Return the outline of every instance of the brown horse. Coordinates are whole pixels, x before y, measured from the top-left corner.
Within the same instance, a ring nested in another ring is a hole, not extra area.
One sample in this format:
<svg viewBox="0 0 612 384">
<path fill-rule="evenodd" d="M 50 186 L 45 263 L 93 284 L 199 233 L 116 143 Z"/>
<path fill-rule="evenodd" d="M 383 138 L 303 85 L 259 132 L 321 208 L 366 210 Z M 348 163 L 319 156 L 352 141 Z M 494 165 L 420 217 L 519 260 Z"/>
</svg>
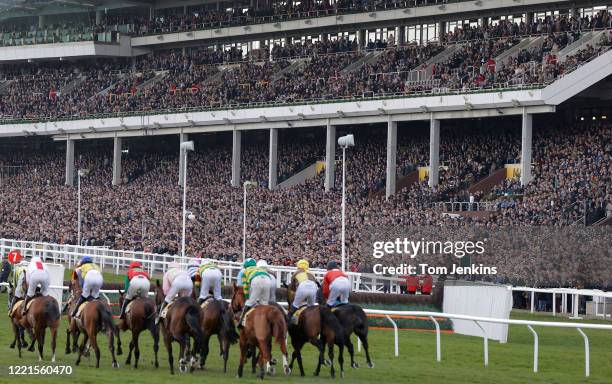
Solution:
<svg viewBox="0 0 612 384">
<path fill-rule="evenodd" d="M 285 375 L 289 375 L 291 371 L 288 362 L 288 355 L 286 345 L 287 326 L 284 313 L 277 307 L 270 305 L 259 305 L 251 309 L 249 314 L 246 319 L 244 326 L 240 333 L 240 350 L 241 354 L 237 377 L 240 378 L 243 376 L 243 369 L 250 349 L 257 347 L 260 353 L 259 360 L 260 371 L 259 378 L 263 379 L 266 371 L 270 374 L 274 374 L 274 369 L 271 365 L 271 347 L 272 337 L 279 344 L 283 357 L 283 365 Z M 245 303 L 245 297 L 243 288 L 237 286 L 234 282 L 231 304 L 232 310 L 237 314 L 241 311 Z"/>
<path fill-rule="evenodd" d="M 25 328 L 22 324 L 23 317 L 21 308 L 23 304 L 23 300 L 19 301 L 22 304 L 12 313 L 13 308 L 9 308 L 10 314 L 11 323 L 13 330 L 14 334 L 14 338 L 13 342 L 9 346 L 12 350 L 17 344 L 18 350 L 18 355 L 21 359 L 22 355 L 22 349 L 28 347 L 28 344 L 25 340 L 25 332 L 27 331 L 29 335 L 32 342 L 28 350 L 33 353 L 34 349 L 34 345 L 35 339 L 31 328 Z M 14 287 L 11 285 L 9 285 L 9 303 L 13 303 L 14 291 Z"/>
<path fill-rule="evenodd" d="M 40 296 L 32 299 L 30 308 L 21 321 L 24 328 L 29 329 L 33 329 L 34 336 L 32 346 L 34 345 L 34 339 L 38 344 L 39 361 L 43 361 L 43 351 L 46 329 L 49 328 L 51 337 L 52 362 L 55 362 L 55 355 L 57 336 L 57 332 L 60 322 L 60 316 L 59 305 L 56 299 L 51 296 Z"/>
<path fill-rule="evenodd" d="M 230 345 L 236 343 L 238 339 L 238 335 L 233 322 L 233 312 L 228 303 L 222 300 L 217 300 L 210 298 L 202 304 L 202 322 L 203 338 L 200 359 L 200 369 L 204 368 L 207 356 L 209 352 L 209 340 L 212 335 L 218 335 L 221 351 L 221 355 L 224 361 L 224 372 L 227 372 L 227 364 L 229 353 Z"/>
<path fill-rule="evenodd" d="M 68 335 L 71 333 L 75 334 L 76 332 L 83 333 L 83 339 L 79 347 L 78 356 L 75 364 L 78 366 L 85 351 L 87 344 L 94 349 L 96 357 L 96 368 L 99 368 L 100 356 L 100 350 L 97 343 L 97 334 L 101 331 L 105 331 L 107 335 L 109 347 L 112 358 L 112 367 L 116 368 L 120 367 L 116 359 L 114 343 L 114 337 L 119 334 L 118 329 L 114 323 L 109 305 L 98 299 L 87 302 L 80 315 L 74 318 L 69 318 L 70 325 L 67 331 Z M 80 290 L 78 290 L 78 283 L 73 288 L 67 307 L 72 311 L 80 294 Z M 66 347 L 69 352 L 69 339 L 67 339 Z M 117 354 L 121 354 L 119 346 Z"/>
<path fill-rule="evenodd" d="M 134 352 L 134 368 L 138 368 L 138 362 L 140 357 L 139 340 L 140 333 L 145 330 L 149 330 L 153 338 L 154 364 L 157 369 L 159 366 L 158 360 L 159 340 L 159 329 L 155 323 L 155 318 L 157 311 L 157 307 L 155 301 L 148 297 L 145 298 L 139 297 L 133 300 L 130 305 L 130 311 L 125 315 L 125 319 L 120 322 L 118 328 L 122 331 L 131 330 L 132 339 L 130 342 L 128 355 L 125 364 L 130 366 L 131 362 L 132 352 Z M 125 294 L 119 289 L 120 301 L 119 305 L 123 307 L 123 303 Z"/>
<path fill-rule="evenodd" d="M 294 350 L 291 358 L 290 368 L 292 368 L 295 360 L 297 359 L 301 376 L 305 375 L 302 362 L 301 350 L 308 341 L 318 349 L 319 353 L 318 363 L 314 375 L 319 376 L 321 365 L 324 364 L 324 344 L 327 343 L 328 347 L 329 360 L 331 377 L 335 378 L 334 357 L 334 344 L 339 345 L 339 360 L 342 377 L 344 373 L 343 368 L 343 355 L 344 339 L 341 325 L 329 309 L 324 306 L 315 306 L 304 309 L 299 318 L 297 324 L 290 323 L 289 328 L 289 332 Z M 292 303 L 295 297 L 295 292 L 288 287 L 287 293 L 288 299 L 288 303 Z"/>
<path fill-rule="evenodd" d="M 180 372 L 187 372 L 187 364 L 190 363 L 190 371 L 193 372 L 196 359 L 194 355 L 190 356 L 189 339 L 191 336 L 194 340 L 194 346 L 193 351 L 200 351 L 202 345 L 203 335 L 201 327 L 203 317 L 200 308 L 194 300 L 190 297 L 181 297 L 176 299 L 168 309 L 165 318 L 161 319 L 161 327 L 165 346 L 168 352 L 168 358 L 171 374 L 174 374 L 174 363 L 172 349 L 172 342 L 176 341 L 180 344 L 179 363 L 179 368 Z M 159 306 L 164 299 L 163 291 L 158 280 L 157 285 L 152 288 L 156 294 L 156 302 Z"/>
</svg>

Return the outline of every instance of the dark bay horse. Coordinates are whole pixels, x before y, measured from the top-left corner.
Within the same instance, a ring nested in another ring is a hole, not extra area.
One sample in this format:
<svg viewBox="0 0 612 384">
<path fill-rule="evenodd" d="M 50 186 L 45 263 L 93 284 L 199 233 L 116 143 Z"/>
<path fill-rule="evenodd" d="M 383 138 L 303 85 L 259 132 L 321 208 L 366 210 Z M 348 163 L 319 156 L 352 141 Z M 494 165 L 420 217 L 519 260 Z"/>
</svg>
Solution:
<svg viewBox="0 0 612 384">
<path fill-rule="evenodd" d="M 207 356 L 209 352 L 209 342 L 212 335 L 218 335 L 221 352 L 224 362 L 224 372 L 227 372 L 227 364 L 229 353 L 230 345 L 236 343 L 239 337 L 236 331 L 233 319 L 234 314 L 228 303 L 222 300 L 217 300 L 210 298 L 202 304 L 202 324 L 203 338 L 200 359 L 200 369 L 204 368 Z"/>
<path fill-rule="evenodd" d="M 27 328 L 22 325 L 22 310 L 23 300 L 19 301 L 20 304 L 13 313 L 13 308 L 9 308 L 9 312 L 11 323 L 13 330 L 14 334 L 14 338 L 13 342 L 9 346 L 12 350 L 17 344 L 18 350 L 18 355 L 21 359 L 22 355 L 22 349 L 28 347 L 28 344 L 25 340 L 25 332 L 27 331 L 31 339 L 32 343 L 28 349 L 30 352 L 34 351 L 34 345 L 35 339 L 31 328 Z M 13 303 L 14 291 L 14 287 L 11 285 L 9 285 L 9 303 Z"/>
<path fill-rule="evenodd" d="M 174 374 L 174 363 L 172 349 L 172 342 L 176 341 L 180 344 L 179 363 L 179 368 L 180 372 L 187 372 L 187 364 L 190 363 L 190 370 L 193 371 L 196 360 L 195 356 L 190 355 L 189 341 L 190 337 L 194 339 L 194 346 L 192 351 L 196 352 L 201 350 L 203 335 L 201 327 L 202 321 L 202 314 L 200 308 L 194 300 L 190 297 L 181 297 L 174 300 L 170 307 L 168 307 L 166 316 L 160 321 L 165 346 L 168 352 L 168 358 L 171 374 Z M 163 291 L 158 280 L 156 285 L 152 287 L 156 295 L 156 302 L 159 306 L 164 299 Z"/>
<path fill-rule="evenodd" d="M 158 360 L 159 340 L 159 329 L 155 323 L 155 318 L 157 311 L 157 307 L 155 302 L 152 298 L 146 297 L 147 298 L 137 297 L 131 302 L 129 312 L 126 312 L 125 319 L 120 322 L 118 328 L 122 331 L 130 330 L 132 337 L 129 346 L 129 350 L 125 364 L 130 366 L 131 362 L 132 352 L 134 352 L 134 368 L 138 368 L 138 363 L 140 356 L 139 341 L 139 337 L 142 331 L 148 330 L 151 334 L 153 339 L 154 365 L 157 369 L 159 366 Z M 122 306 L 125 294 L 119 289 L 120 299 L 119 305 Z"/>
<path fill-rule="evenodd" d="M 266 371 L 270 374 L 274 374 L 274 369 L 271 363 L 271 353 L 272 337 L 279 344 L 283 357 L 283 365 L 285 375 L 289 375 L 291 371 L 288 362 L 288 356 L 286 344 L 287 325 L 285 315 L 280 309 L 275 306 L 269 305 L 257 305 L 250 310 L 245 322 L 244 326 L 240 333 L 240 359 L 237 377 L 240 378 L 243 376 L 243 369 L 247 359 L 247 355 L 251 349 L 255 347 L 259 349 L 259 365 L 260 369 L 259 376 L 260 380 L 264 378 Z M 245 295 L 242 287 L 238 287 L 234 283 L 231 305 L 233 311 L 237 314 L 241 311 L 245 303 Z"/>
<path fill-rule="evenodd" d="M 342 328 L 338 320 L 325 305 L 320 305 L 304 309 L 299 318 L 297 324 L 289 323 L 289 332 L 294 350 L 289 368 L 293 367 L 294 360 L 297 359 L 301 376 L 305 376 L 302 361 L 301 350 L 305 344 L 309 342 L 315 346 L 319 352 L 318 363 L 314 375 L 319 376 L 321 366 L 324 362 L 324 354 L 325 344 L 327 344 L 329 357 L 331 378 L 335 378 L 334 357 L 334 344 L 339 345 L 339 361 L 343 376 L 343 358 L 344 336 Z M 295 291 L 288 287 L 287 293 L 288 299 L 288 303 L 292 303 L 295 296 Z"/>
<path fill-rule="evenodd" d="M 354 360 L 354 348 L 350 338 L 353 333 L 361 340 L 366 356 L 367 363 L 369 368 L 373 368 L 374 364 L 370 357 L 368 339 L 368 321 L 367 316 L 361 307 L 355 304 L 344 304 L 332 309 L 332 312 L 336 317 L 340 323 L 343 329 L 345 338 L 345 344 L 348 350 L 350 356 L 352 368 L 359 368 L 358 364 Z"/>
<path fill-rule="evenodd" d="M 100 356 L 100 350 L 97 341 L 97 334 L 101 331 L 106 332 L 108 340 L 109 348 L 112 358 L 112 367 L 117 368 L 119 367 L 115 354 L 114 339 L 119 333 L 118 329 L 113 321 L 111 311 L 109 305 L 101 300 L 95 300 L 86 302 L 85 306 L 81 312 L 80 317 L 70 318 L 70 325 L 67 331 L 68 335 L 72 334 L 83 333 L 83 339 L 79 347 L 78 356 L 75 365 L 79 365 L 83 354 L 88 343 L 91 348 L 93 348 L 96 356 L 96 368 L 99 368 Z M 76 300 L 81 294 L 78 284 L 72 284 L 72 293 L 66 306 L 72 310 L 76 304 Z M 66 347 L 67 352 L 69 352 L 69 338 L 68 336 Z M 117 354 L 121 354 L 119 350 Z"/>
</svg>

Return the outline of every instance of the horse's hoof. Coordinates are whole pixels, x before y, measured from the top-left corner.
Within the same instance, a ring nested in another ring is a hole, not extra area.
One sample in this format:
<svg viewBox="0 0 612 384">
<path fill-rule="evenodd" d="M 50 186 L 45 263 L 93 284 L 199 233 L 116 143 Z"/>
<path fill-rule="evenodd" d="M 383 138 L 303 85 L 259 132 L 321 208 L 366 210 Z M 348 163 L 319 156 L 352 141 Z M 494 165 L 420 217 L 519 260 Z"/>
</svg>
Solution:
<svg viewBox="0 0 612 384">
<path fill-rule="evenodd" d="M 372 362 L 368 362 L 368 367 L 370 368 L 374 368 L 374 363 Z"/>
<path fill-rule="evenodd" d="M 345 374 L 343 370 L 341 373 L 341 378 L 344 379 L 345 378 Z"/>
<path fill-rule="evenodd" d="M 236 379 L 241 379 L 241 376 L 238 374 L 236 374 L 235 378 L 236 376 Z"/>
<path fill-rule="evenodd" d="M 358 369 L 359 367 L 360 366 L 356 363 L 351 363 L 351 367 L 355 369 Z"/>
<path fill-rule="evenodd" d="M 271 358 L 270 363 L 272 365 L 276 365 L 277 363 L 277 359 L 273 358 Z"/>
<path fill-rule="evenodd" d="M 29 347 L 27 350 L 30 352 L 34 352 L 35 348 L 33 347 Z"/>
<path fill-rule="evenodd" d="M 275 368 L 271 367 L 268 370 L 268 375 L 273 376 L 277 373 L 276 372 Z"/>
<path fill-rule="evenodd" d="M 331 366 L 332 362 L 328 359 L 325 359 L 324 361 L 324 365 L 327 366 Z"/>
<path fill-rule="evenodd" d="M 70 354 L 71 352 L 72 351 L 68 348 L 66 349 L 65 350 L 65 354 Z"/>
<path fill-rule="evenodd" d="M 115 368 L 119 368 L 119 363 L 115 361 L 113 362 L 112 363 L 112 367 Z"/>
<path fill-rule="evenodd" d="M 291 373 L 291 368 L 288 367 L 290 366 L 284 366 L 284 371 L 285 375 L 290 375 Z M 303 377 L 303 374 L 302 375 Z"/>
<path fill-rule="evenodd" d="M 187 366 L 180 366 L 179 369 L 180 372 L 183 373 L 187 373 L 188 369 L 187 370 Z"/>
</svg>

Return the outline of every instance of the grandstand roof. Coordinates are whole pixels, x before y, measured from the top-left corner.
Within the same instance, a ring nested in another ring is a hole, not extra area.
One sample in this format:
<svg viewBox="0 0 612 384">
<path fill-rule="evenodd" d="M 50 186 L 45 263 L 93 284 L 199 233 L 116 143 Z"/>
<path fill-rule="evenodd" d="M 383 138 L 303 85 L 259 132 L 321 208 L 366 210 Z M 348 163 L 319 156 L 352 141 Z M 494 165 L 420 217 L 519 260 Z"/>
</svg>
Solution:
<svg viewBox="0 0 612 384">
<path fill-rule="evenodd" d="M 154 0 L 122 0 L 118 1 L 106 0 L 0 0 L 0 20 L 4 20 L 12 18 L 55 14 L 64 13 L 94 11 L 98 9 L 112 9 L 129 7 L 137 5 L 150 5 Z"/>
</svg>

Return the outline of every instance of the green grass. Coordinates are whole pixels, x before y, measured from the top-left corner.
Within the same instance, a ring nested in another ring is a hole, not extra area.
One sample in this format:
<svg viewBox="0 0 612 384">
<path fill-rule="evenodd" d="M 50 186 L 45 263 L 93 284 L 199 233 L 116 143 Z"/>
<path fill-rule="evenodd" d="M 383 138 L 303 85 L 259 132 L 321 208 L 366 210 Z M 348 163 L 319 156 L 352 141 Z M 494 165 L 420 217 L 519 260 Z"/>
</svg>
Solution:
<svg viewBox="0 0 612 384">
<path fill-rule="evenodd" d="M 435 336 L 432 332 L 400 331 L 400 358 L 393 357 L 393 332 L 385 330 L 370 330 L 371 351 L 376 367 L 372 369 L 365 368 L 365 358 L 363 353 L 357 353 L 357 360 L 363 368 L 357 369 L 346 368 L 346 382 L 355 383 L 521 383 L 612 383 L 612 331 L 587 330 L 591 345 L 591 378 L 585 379 L 584 374 L 584 358 L 583 339 L 574 329 L 536 328 L 540 338 L 540 373 L 534 374 L 532 368 L 533 338 L 525 326 L 510 326 L 508 344 L 489 342 L 489 368 L 483 367 L 483 341 L 479 338 L 442 333 L 442 363 L 435 362 Z M 141 358 L 138 371 L 124 365 L 130 334 L 121 334 L 125 353 L 120 358 L 121 368 L 111 369 L 108 349 L 104 338 L 100 338 L 102 356 L 100 369 L 94 369 L 94 358 L 84 358 L 79 368 L 74 366 L 75 354 L 64 355 L 66 323 L 64 319 L 59 335 L 57 357 L 57 364 L 72 364 L 74 371 L 71 376 L 53 377 L 22 376 L 17 379 L 19 383 L 35 383 L 42 378 L 47 382 L 65 383 L 70 382 L 103 384 L 146 382 L 150 384 L 165 383 L 171 380 L 179 380 L 183 383 L 204 383 L 222 380 L 234 383 L 238 357 L 238 347 L 233 345 L 227 374 L 223 374 L 221 360 L 215 352 L 210 354 L 206 371 L 197 371 L 192 374 L 177 374 L 174 379 L 169 373 L 165 348 L 160 346 L 160 368 L 156 370 L 152 366 L 151 338 L 147 335 L 141 337 Z M 38 364 L 36 354 L 25 351 L 22 359 L 17 358 L 17 351 L 8 348 L 12 335 L 7 317 L 3 315 L 0 324 L 0 383 L 15 382 L 15 377 L 8 376 L 8 366 L 20 364 Z M 315 360 L 314 347 L 308 346 L 303 353 L 307 377 L 301 379 L 295 371 L 288 380 L 283 375 L 265 378 L 270 382 L 308 383 L 329 382 L 329 371 L 324 367 L 321 378 L 312 378 Z M 524 313 L 513 313 L 513 318 L 560 321 L 561 319 Z M 49 346 L 47 341 L 44 364 L 50 364 Z M 241 382 L 257 382 L 249 372 Z M 211 343 L 211 351 L 218 351 L 218 343 L 214 339 Z M 0 302 L 4 303 L 7 297 L 4 293 L 0 298 Z M 280 354 L 275 346 L 275 357 Z"/>
</svg>

